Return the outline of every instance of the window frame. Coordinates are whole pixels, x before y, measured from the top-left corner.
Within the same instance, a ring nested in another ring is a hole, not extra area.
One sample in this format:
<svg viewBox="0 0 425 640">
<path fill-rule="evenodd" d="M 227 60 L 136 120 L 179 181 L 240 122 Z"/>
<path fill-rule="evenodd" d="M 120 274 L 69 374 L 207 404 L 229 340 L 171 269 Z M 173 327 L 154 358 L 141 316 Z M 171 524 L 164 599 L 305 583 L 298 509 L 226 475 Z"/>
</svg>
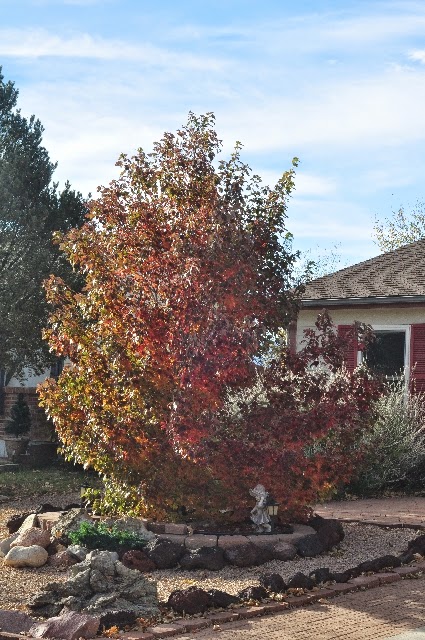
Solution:
<svg viewBox="0 0 425 640">
<path fill-rule="evenodd" d="M 404 376 L 406 388 L 409 388 L 410 380 L 410 367 L 411 353 L 410 355 L 411 347 L 411 324 L 383 325 L 377 324 L 375 325 L 370 325 L 374 332 L 405 332 L 404 364 Z M 361 365 L 363 361 L 363 351 L 358 350 L 357 355 L 357 365 Z"/>
</svg>

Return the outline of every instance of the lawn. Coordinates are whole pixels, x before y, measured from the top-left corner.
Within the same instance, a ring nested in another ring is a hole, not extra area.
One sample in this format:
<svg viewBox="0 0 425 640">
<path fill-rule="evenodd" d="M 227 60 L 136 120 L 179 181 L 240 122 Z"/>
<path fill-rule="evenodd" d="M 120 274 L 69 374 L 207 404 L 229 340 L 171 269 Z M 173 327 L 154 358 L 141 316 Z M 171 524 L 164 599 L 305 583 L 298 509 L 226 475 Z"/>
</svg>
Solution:
<svg viewBox="0 0 425 640">
<path fill-rule="evenodd" d="M 99 482 L 97 477 L 80 469 L 75 469 L 70 466 L 62 466 L 39 469 L 23 469 L 13 472 L 9 471 L 0 473 L 0 495 L 18 499 L 22 498 L 56 494 L 68 494 L 74 492 L 79 492 L 81 485 L 87 482 L 93 487 Z"/>
</svg>

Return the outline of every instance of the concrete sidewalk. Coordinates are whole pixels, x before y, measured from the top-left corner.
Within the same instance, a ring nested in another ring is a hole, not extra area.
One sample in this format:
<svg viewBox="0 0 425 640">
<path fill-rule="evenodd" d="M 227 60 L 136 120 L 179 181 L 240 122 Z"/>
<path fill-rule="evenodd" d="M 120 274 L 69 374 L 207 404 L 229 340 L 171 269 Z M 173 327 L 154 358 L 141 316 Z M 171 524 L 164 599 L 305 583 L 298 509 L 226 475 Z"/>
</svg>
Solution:
<svg viewBox="0 0 425 640">
<path fill-rule="evenodd" d="M 325 600 L 308 606 L 268 616 L 232 622 L 197 632 L 195 636 L 185 634 L 178 636 L 179 640 L 255 640 L 263 639 L 272 640 L 409 640 L 425 640 L 425 576 L 417 579 L 409 579 L 370 590 L 360 591 L 340 596 L 330 601 Z"/>
<path fill-rule="evenodd" d="M 342 521 L 360 521 L 373 524 L 387 526 L 408 526 L 412 528 L 425 529 L 425 497 L 396 497 L 376 499 L 362 499 L 346 501 L 333 501 L 326 503 L 318 504 L 314 507 L 314 511 L 318 514 L 324 517 L 340 519 Z"/>
</svg>

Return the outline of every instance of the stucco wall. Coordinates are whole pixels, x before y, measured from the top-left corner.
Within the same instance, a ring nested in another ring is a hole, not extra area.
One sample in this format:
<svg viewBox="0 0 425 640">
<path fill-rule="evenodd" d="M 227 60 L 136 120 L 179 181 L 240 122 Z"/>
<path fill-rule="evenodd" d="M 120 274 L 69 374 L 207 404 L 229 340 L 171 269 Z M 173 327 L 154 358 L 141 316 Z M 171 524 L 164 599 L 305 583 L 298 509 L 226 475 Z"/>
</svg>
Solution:
<svg viewBox="0 0 425 640">
<path fill-rule="evenodd" d="M 419 323 L 425 323 L 425 307 L 389 307 L 383 306 L 366 308 L 359 307 L 355 308 L 340 308 L 329 309 L 330 315 L 335 325 L 349 325 L 356 321 L 364 322 L 373 326 L 392 325 L 408 325 Z M 314 328 L 314 324 L 320 311 L 318 310 L 302 309 L 299 314 L 296 333 L 296 341 L 297 349 L 299 349 L 304 336 L 304 329 L 309 328 Z"/>
</svg>

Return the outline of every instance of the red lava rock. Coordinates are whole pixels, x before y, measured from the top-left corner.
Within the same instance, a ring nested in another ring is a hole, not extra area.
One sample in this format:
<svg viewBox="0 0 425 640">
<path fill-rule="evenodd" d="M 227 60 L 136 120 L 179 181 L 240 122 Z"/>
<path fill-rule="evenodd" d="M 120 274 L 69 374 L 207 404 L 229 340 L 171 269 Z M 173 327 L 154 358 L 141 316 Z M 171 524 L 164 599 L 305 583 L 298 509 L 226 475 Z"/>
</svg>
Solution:
<svg viewBox="0 0 425 640">
<path fill-rule="evenodd" d="M 191 615 L 198 613 L 202 613 L 207 609 L 210 604 L 210 598 L 207 592 L 197 587 L 191 587 L 185 590 L 175 590 L 170 595 L 167 604 L 175 611 L 179 613 L 185 613 Z"/>
<path fill-rule="evenodd" d="M 124 564 L 127 568 L 137 570 L 144 573 L 149 573 L 155 570 L 156 566 L 154 562 L 147 555 L 147 554 L 140 550 L 131 550 L 124 553 L 121 559 L 122 564 Z"/>
</svg>

